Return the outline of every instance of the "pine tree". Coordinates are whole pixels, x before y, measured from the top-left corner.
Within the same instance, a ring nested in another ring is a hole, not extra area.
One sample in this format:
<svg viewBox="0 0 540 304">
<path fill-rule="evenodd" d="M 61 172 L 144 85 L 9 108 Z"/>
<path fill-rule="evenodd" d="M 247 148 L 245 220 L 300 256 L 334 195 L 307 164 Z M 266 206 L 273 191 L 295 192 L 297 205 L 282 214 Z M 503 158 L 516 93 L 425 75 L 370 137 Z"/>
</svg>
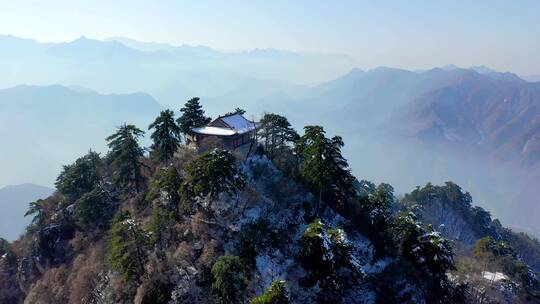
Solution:
<svg viewBox="0 0 540 304">
<path fill-rule="evenodd" d="M 410 262 L 416 267 L 423 270 L 428 291 L 427 301 L 431 303 L 453 303 L 452 300 L 456 295 L 456 287 L 448 279 L 446 274 L 448 270 L 455 270 L 453 253 L 449 241 L 438 232 L 434 231 L 430 228 L 425 228 L 418 220 L 415 214 L 411 212 L 403 212 L 395 219 L 395 234 L 401 256 Z"/>
<path fill-rule="evenodd" d="M 182 179 L 175 167 L 169 166 L 160 182 L 160 189 L 165 192 L 165 198 L 172 209 L 177 210 L 180 199 L 179 189 L 182 183 Z"/>
<path fill-rule="evenodd" d="M 194 97 L 186 102 L 185 106 L 179 110 L 183 113 L 177 120 L 178 125 L 182 133 L 186 135 L 193 135 L 192 128 L 197 127 L 203 126 L 209 123 L 211 119 L 208 117 L 204 116 L 204 112 L 199 102 L 200 98 L 198 97 Z"/>
<path fill-rule="evenodd" d="M 246 284 L 246 279 L 244 273 L 243 265 L 239 257 L 235 256 L 229 256 L 225 255 L 217 259 L 212 268 L 211 271 L 213 278 L 212 289 L 214 296 L 214 302 L 220 304 L 228 304 L 243 303 L 243 294 Z"/>
<path fill-rule="evenodd" d="M 188 176 L 187 180 L 193 190 L 194 194 L 200 197 L 209 196 L 214 199 L 219 193 L 224 192 L 233 195 L 245 186 L 245 175 L 236 167 L 236 160 L 232 153 L 227 150 L 215 149 L 202 154 L 188 164 L 187 169 Z"/>
<path fill-rule="evenodd" d="M 341 149 L 344 144 L 340 136 L 336 136 L 330 139 L 325 137 L 325 130 L 320 126 L 305 126 L 305 133 L 297 142 L 295 149 L 301 161 L 300 170 L 300 174 L 311 187 L 318 192 L 318 200 L 316 214 L 318 211 L 318 206 L 323 199 L 337 207 L 342 209 L 348 198 L 353 197 L 356 193 L 354 186 L 354 178 L 351 173 L 346 160 L 341 153 Z"/>
<path fill-rule="evenodd" d="M 149 125 L 149 130 L 154 129 L 156 130 L 150 135 L 153 142 L 152 148 L 156 153 L 160 160 L 167 163 L 171 160 L 180 143 L 180 135 L 181 131 L 179 126 L 176 123 L 174 119 L 174 113 L 170 110 L 163 110 L 153 123 Z"/>
<path fill-rule="evenodd" d="M 234 112 L 235 114 L 239 114 L 242 115 L 246 113 L 247 112 L 243 109 L 238 107 L 236 108 L 235 108 Z"/>
<path fill-rule="evenodd" d="M 288 143 L 294 143 L 299 137 L 298 133 L 293 129 L 286 117 L 271 113 L 269 113 L 264 115 L 260 122 L 261 125 L 258 133 L 264 146 L 267 155 L 272 159 L 277 155 L 281 154 Z"/>
<path fill-rule="evenodd" d="M 289 304 L 290 302 L 289 298 L 288 293 L 285 286 L 285 281 L 280 280 L 276 280 L 268 287 L 262 295 L 252 299 L 251 304 Z"/>
<path fill-rule="evenodd" d="M 87 230 L 106 227 L 109 225 L 109 221 L 114 213 L 114 207 L 107 192 L 100 187 L 95 187 L 91 192 L 86 193 L 74 203 L 74 217 L 77 224 L 80 228 Z"/>
<path fill-rule="evenodd" d="M 392 210 L 395 200 L 393 187 L 389 184 L 381 183 L 376 187 L 372 182 L 362 180 L 359 184 L 359 193 L 358 197 L 363 215 L 361 224 L 366 224 L 364 233 L 371 239 L 375 246 L 377 254 L 392 251 L 394 245 L 391 234 L 392 222 Z"/>
<path fill-rule="evenodd" d="M 138 279 L 144 271 L 144 267 L 147 257 L 146 252 L 149 244 L 150 238 L 135 220 L 130 217 L 129 213 L 125 212 L 121 212 L 114 218 L 110 233 L 110 242 L 111 250 L 108 259 L 111 266 L 122 274 L 125 280 Z"/>
<path fill-rule="evenodd" d="M 65 196 L 68 200 L 72 202 L 80 198 L 84 194 L 91 191 L 98 182 L 100 178 L 98 170 L 101 160 L 99 153 L 90 150 L 86 155 L 77 159 L 73 164 L 64 166 L 61 173 L 57 178 L 55 185 L 58 191 Z"/>
<path fill-rule="evenodd" d="M 169 206 L 172 209 L 177 210 L 180 199 L 180 194 L 179 190 L 183 182 L 182 178 L 174 166 L 170 165 L 168 167 L 159 169 L 154 176 L 148 193 L 145 199 L 149 202 L 151 202 L 158 198 L 161 198 L 161 202 L 165 205 Z"/>
<path fill-rule="evenodd" d="M 33 202 L 29 203 L 29 208 L 25 214 L 24 213 L 25 218 L 26 216 L 35 215 L 32 219 L 32 224 L 39 227 L 43 226 L 45 222 L 45 218 L 44 205 L 45 201 L 41 199 L 38 200 Z"/>
<path fill-rule="evenodd" d="M 144 149 L 138 145 L 138 138 L 144 135 L 144 132 L 133 125 L 125 124 L 118 128 L 117 132 L 106 138 L 110 149 L 109 156 L 115 169 L 114 178 L 115 182 L 119 183 L 123 187 L 128 187 L 133 186 L 138 193 L 142 179 L 141 172 L 141 164 L 140 159 L 144 154 Z"/>
<path fill-rule="evenodd" d="M 346 276 L 347 273 L 356 272 L 351 263 L 352 248 L 350 244 L 346 239 L 344 231 L 340 229 L 330 229 L 319 220 L 315 220 L 314 222 L 310 223 L 300 239 L 298 259 L 302 267 L 307 271 L 308 275 L 301 280 L 304 285 L 308 287 L 318 284 L 320 291 L 317 296 L 319 303 L 336 303 L 340 298 L 345 286 L 345 282 L 350 281 L 350 276 Z"/>
<path fill-rule="evenodd" d="M 182 184 L 182 180 L 178 172 L 172 164 L 168 168 L 159 170 L 155 177 L 150 190 L 147 196 L 147 200 L 153 201 L 151 227 L 153 241 L 161 246 L 165 246 L 174 234 L 174 225 L 178 219 L 180 200 L 180 194 L 179 190 Z M 160 200 L 154 201 L 157 197 L 161 198 Z"/>
</svg>

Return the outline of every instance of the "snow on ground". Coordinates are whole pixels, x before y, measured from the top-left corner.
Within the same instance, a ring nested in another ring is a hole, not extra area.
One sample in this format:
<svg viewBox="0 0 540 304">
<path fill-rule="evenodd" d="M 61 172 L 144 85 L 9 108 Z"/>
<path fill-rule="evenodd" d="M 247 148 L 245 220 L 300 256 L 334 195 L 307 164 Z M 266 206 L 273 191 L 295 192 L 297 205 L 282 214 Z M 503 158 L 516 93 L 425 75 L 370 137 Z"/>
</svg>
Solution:
<svg viewBox="0 0 540 304">
<path fill-rule="evenodd" d="M 507 280 L 508 278 L 506 275 L 500 272 L 495 272 L 495 273 L 487 271 L 483 271 L 482 273 L 482 277 L 487 280 L 497 282 L 503 280 Z"/>
</svg>

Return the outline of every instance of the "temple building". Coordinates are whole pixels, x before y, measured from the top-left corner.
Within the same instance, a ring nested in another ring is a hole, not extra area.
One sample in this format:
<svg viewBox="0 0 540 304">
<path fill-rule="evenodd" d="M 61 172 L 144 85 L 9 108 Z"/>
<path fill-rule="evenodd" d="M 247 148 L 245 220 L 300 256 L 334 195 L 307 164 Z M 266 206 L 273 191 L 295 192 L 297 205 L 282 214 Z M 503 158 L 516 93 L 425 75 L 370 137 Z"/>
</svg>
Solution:
<svg viewBox="0 0 540 304">
<path fill-rule="evenodd" d="M 246 144 L 250 144 L 252 140 L 254 140 L 256 131 L 258 127 L 258 123 L 247 119 L 242 115 L 237 112 L 218 117 L 205 126 L 194 128 L 192 130 L 195 135 L 191 137 L 191 141 L 196 145 L 200 147 L 205 141 L 219 141 L 222 147 L 228 149 L 232 150 Z"/>
</svg>

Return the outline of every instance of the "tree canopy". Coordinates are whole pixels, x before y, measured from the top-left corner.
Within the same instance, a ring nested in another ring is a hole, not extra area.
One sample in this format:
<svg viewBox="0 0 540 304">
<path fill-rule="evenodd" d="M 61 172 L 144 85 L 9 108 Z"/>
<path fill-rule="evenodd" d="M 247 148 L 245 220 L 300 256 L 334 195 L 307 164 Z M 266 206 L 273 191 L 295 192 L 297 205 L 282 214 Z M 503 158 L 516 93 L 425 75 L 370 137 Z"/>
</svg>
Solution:
<svg viewBox="0 0 540 304">
<path fill-rule="evenodd" d="M 133 279 L 137 279 L 143 272 L 147 257 L 146 251 L 150 242 L 150 238 L 135 220 L 126 212 L 120 212 L 114 219 L 110 232 L 110 243 L 111 249 L 108 260 L 112 267 L 121 273 L 126 281 Z"/>
<path fill-rule="evenodd" d="M 115 171 L 113 177 L 115 181 L 123 187 L 129 187 L 133 186 L 136 192 L 139 192 L 140 184 L 142 179 L 141 172 L 141 164 L 140 159 L 144 154 L 144 149 L 138 144 L 138 139 L 144 135 L 144 131 L 140 130 L 136 126 L 124 124 L 118 128 L 116 133 L 106 138 L 110 149 L 109 156 Z"/>
<path fill-rule="evenodd" d="M 232 195 L 245 186 L 245 176 L 237 167 L 235 158 L 229 150 L 215 149 L 214 150 L 203 153 L 189 163 L 187 167 L 188 176 L 187 181 L 191 186 L 195 195 L 202 197 L 210 196 L 215 198 L 219 193 L 224 192 Z"/>
<path fill-rule="evenodd" d="M 235 256 L 226 255 L 219 257 L 212 267 L 211 271 L 213 278 L 212 288 L 214 296 L 215 303 L 222 304 L 229 304 L 242 303 L 243 297 L 243 293 L 246 283 L 243 266 L 239 257 Z"/>
<path fill-rule="evenodd" d="M 299 252 L 298 257 L 300 264 L 308 273 L 307 277 L 303 278 L 302 284 L 308 287 L 313 286 L 318 283 L 320 290 L 317 296 L 319 303 L 334 303 L 338 302 L 344 289 L 345 283 L 352 283 L 351 276 L 355 271 L 354 267 L 351 263 L 351 245 L 346 239 L 345 232 L 340 229 L 331 229 L 324 224 L 320 220 L 316 220 L 310 223 L 301 237 L 299 244 Z"/>
<path fill-rule="evenodd" d="M 174 120 L 174 113 L 170 110 L 163 110 L 160 114 L 148 128 L 150 130 L 154 129 L 154 132 L 150 135 L 153 142 L 152 148 L 160 160 L 167 162 L 171 160 L 179 145 L 181 140 L 180 136 L 181 130 Z"/>
<path fill-rule="evenodd" d="M 267 288 L 263 294 L 251 300 L 251 304 L 289 304 L 290 302 L 289 298 L 288 293 L 285 286 L 285 281 L 280 280 L 276 280 Z"/>
<path fill-rule="evenodd" d="M 78 226 L 84 229 L 91 229 L 107 227 L 114 212 L 114 207 L 109 196 L 103 188 L 99 187 L 95 187 L 93 190 L 83 195 L 75 202 L 74 207 L 75 205 L 74 214 L 75 220 Z"/>
<path fill-rule="evenodd" d="M 261 125 L 258 133 L 267 155 L 272 159 L 277 155 L 283 152 L 283 148 L 290 143 L 294 143 L 299 137 L 298 133 L 293 129 L 286 117 L 271 113 L 266 113 L 263 117 L 260 122 Z"/>
<path fill-rule="evenodd" d="M 447 271 L 456 269 L 454 263 L 454 257 L 450 243 L 446 238 L 442 237 L 440 233 L 432 230 L 431 227 L 424 228 L 422 223 L 418 221 L 416 215 L 411 212 L 403 212 L 396 217 L 395 229 L 395 233 L 401 256 L 408 261 L 423 271 L 422 274 L 426 279 L 428 290 L 427 298 L 430 302 L 445 303 L 453 303 L 452 299 L 459 296 L 459 290 L 455 288 L 446 275 Z"/>
<path fill-rule="evenodd" d="M 177 120 L 178 125 L 182 133 L 188 135 L 193 135 L 192 128 L 197 127 L 203 126 L 209 123 L 211 119 L 205 116 L 202 107 L 199 102 L 200 98 L 198 97 L 194 97 L 186 102 L 183 108 L 179 109 L 182 114 Z"/>
<path fill-rule="evenodd" d="M 342 207 L 348 199 L 356 194 L 354 183 L 355 180 L 351 173 L 346 160 L 341 153 L 341 149 L 344 144 L 342 138 L 338 136 L 331 138 L 326 138 L 324 129 L 320 126 L 305 126 L 305 133 L 297 142 L 295 149 L 301 161 L 300 170 L 300 174 L 308 184 L 318 191 L 319 195 L 319 202 L 323 199 L 338 208 Z"/>
<path fill-rule="evenodd" d="M 45 220 L 45 216 L 44 207 L 45 201 L 41 199 L 37 199 L 39 200 L 29 203 L 29 208 L 25 214 L 24 213 L 25 218 L 27 216 L 33 215 L 32 221 L 31 221 L 33 225 L 40 226 L 44 224 Z"/>
<path fill-rule="evenodd" d="M 99 180 L 100 176 L 99 177 L 98 167 L 101 162 L 100 154 L 91 150 L 87 154 L 79 158 L 71 165 L 65 165 L 56 180 L 55 185 L 58 191 L 65 196 L 68 200 L 72 201 L 76 200 L 86 193 L 92 190 L 95 185 Z"/>
<path fill-rule="evenodd" d="M 247 112 L 243 109 L 238 107 L 236 107 L 234 111 L 235 114 L 239 114 L 242 115 L 246 113 Z"/>
</svg>

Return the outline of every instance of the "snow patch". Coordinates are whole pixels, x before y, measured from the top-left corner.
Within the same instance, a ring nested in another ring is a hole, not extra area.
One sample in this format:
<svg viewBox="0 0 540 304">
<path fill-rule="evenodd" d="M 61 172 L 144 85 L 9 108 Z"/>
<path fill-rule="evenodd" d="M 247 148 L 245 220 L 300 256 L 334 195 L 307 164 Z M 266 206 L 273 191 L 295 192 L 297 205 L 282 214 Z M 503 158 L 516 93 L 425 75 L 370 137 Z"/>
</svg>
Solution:
<svg viewBox="0 0 540 304">
<path fill-rule="evenodd" d="M 508 278 L 506 275 L 500 272 L 495 272 L 495 273 L 487 271 L 483 271 L 482 273 L 482 277 L 487 280 L 494 282 L 497 282 L 503 280 L 507 280 Z"/>
</svg>

